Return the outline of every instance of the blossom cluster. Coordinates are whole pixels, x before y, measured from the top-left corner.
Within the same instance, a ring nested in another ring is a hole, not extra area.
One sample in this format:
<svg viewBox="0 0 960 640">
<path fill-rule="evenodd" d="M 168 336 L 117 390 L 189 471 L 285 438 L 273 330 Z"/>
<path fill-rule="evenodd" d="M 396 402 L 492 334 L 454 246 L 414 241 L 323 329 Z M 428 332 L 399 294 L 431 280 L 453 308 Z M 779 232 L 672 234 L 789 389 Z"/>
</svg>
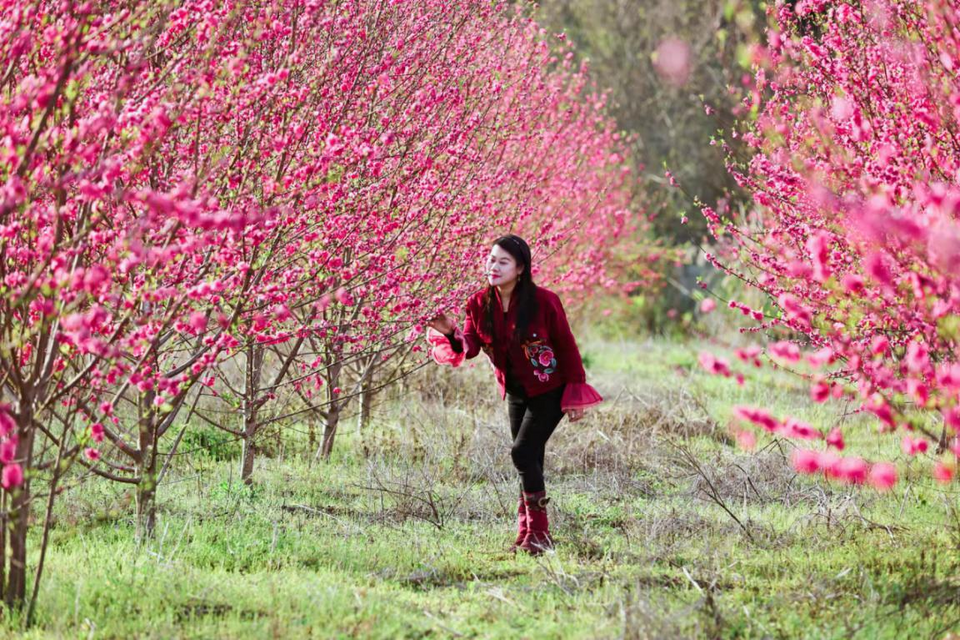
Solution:
<svg viewBox="0 0 960 640">
<path fill-rule="evenodd" d="M 902 434 L 906 455 L 927 457 L 936 479 L 947 482 L 956 475 L 960 424 L 960 223 L 960 150 L 955 139 L 960 121 L 960 15 L 954 3 L 929 0 L 923 2 L 826 0 L 814 2 L 771 4 L 766 44 L 751 49 L 755 73 L 742 105 L 739 135 L 753 153 L 746 163 L 731 157 L 729 168 L 757 206 L 745 217 L 704 209 L 720 251 L 710 257 L 716 266 L 767 295 L 768 307 L 754 327 L 783 336 L 766 350 L 773 359 L 797 369 L 809 379 L 811 399 L 819 403 L 838 397 L 855 400 L 863 413 L 874 415 L 879 431 Z M 859 458 L 842 458 L 830 450 L 799 450 L 793 459 L 797 469 L 857 484 L 869 482 L 886 489 L 897 477 L 887 461 L 870 464 Z M 773 431 L 792 437 L 807 438 L 809 430 L 786 432 L 785 421 Z M 758 424 L 757 414 L 741 415 L 748 423 Z"/>
<path fill-rule="evenodd" d="M 195 0 L 137 3 L 44 1 L 0 4 L 0 48 L 8 70 L 0 115 L 0 364 L 4 387 L 0 445 L 4 488 L 19 486 L 37 436 L 36 423 L 53 419 L 74 431 L 65 454 L 105 476 L 131 479 L 192 392 L 215 396 L 230 384 L 221 366 L 250 347 L 301 350 L 288 378 L 302 392 L 321 385 L 336 361 L 375 354 L 384 358 L 417 341 L 424 320 L 440 309 L 454 309 L 483 282 L 482 259 L 488 241 L 505 231 L 523 232 L 538 250 L 539 278 L 568 291 L 616 285 L 610 265 L 642 218 L 631 211 L 623 141 L 568 43 L 556 41 L 522 10 L 486 0 L 397 2 L 361 0 L 326 3 L 304 0 Z M 133 466 L 100 454 L 105 444 Z"/>
</svg>

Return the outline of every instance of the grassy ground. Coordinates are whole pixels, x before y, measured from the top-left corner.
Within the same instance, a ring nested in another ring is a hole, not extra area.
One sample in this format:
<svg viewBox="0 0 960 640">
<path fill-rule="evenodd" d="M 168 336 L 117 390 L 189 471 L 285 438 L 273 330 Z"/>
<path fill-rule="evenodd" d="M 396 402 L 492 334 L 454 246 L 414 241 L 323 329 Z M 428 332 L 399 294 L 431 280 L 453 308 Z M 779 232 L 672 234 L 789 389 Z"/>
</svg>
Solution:
<svg viewBox="0 0 960 640">
<path fill-rule="evenodd" d="M 584 344 L 592 380 L 610 401 L 582 424 L 562 423 L 548 450 L 548 478 L 558 550 L 538 559 L 509 555 L 517 487 L 509 461 L 505 406 L 496 399 L 487 365 L 456 371 L 432 369 L 408 388 L 403 400 L 382 404 L 377 423 L 361 435 L 348 422 L 330 463 L 312 464 L 292 447 L 258 464 L 256 486 L 246 487 L 235 482 L 234 448 L 227 444 L 184 456 L 160 493 L 161 519 L 155 540 L 136 545 L 129 496 L 120 486 L 89 482 L 61 500 L 35 627 L 24 637 L 165 638 L 175 637 L 388 638 L 941 638 L 960 630 L 960 518 L 956 491 L 935 485 L 903 459 L 904 480 L 888 497 L 795 476 L 785 459 L 790 444 L 761 441 L 761 450 L 749 455 L 732 447 L 726 427 L 732 405 L 747 402 L 798 414 L 823 427 L 846 419 L 859 446 L 881 455 L 895 456 L 896 443 L 875 440 L 868 424 L 859 425 L 838 406 L 810 406 L 789 375 L 761 371 L 744 387 L 697 372 L 694 350 L 674 343 L 595 341 Z"/>
</svg>

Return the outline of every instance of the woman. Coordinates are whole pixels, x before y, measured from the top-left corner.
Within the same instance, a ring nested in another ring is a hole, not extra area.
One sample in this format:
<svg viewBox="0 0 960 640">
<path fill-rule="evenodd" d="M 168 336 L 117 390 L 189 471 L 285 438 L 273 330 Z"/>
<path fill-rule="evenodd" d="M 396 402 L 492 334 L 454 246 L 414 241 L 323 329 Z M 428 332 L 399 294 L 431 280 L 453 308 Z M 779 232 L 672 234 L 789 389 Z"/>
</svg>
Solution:
<svg viewBox="0 0 960 640">
<path fill-rule="evenodd" d="M 559 298 L 556 294 L 535 285 L 532 278 L 530 248 L 524 240 L 514 235 L 505 235 L 494 242 L 487 263 L 488 287 L 472 295 L 467 302 L 464 326 L 462 332 L 443 312 L 428 322 L 427 339 L 433 345 L 432 356 L 438 363 L 456 366 L 484 351 L 493 364 L 501 395 L 507 399 L 513 444 L 511 454 L 522 486 L 518 509 L 518 534 L 514 547 L 535 555 L 553 547 L 546 510 L 547 501 L 543 473 L 545 445 L 564 414 L 574 421 L 581 419 L 585 409 L 600 403 L 603 399 L 586 381 L 580 354 Z"/>
</svg>

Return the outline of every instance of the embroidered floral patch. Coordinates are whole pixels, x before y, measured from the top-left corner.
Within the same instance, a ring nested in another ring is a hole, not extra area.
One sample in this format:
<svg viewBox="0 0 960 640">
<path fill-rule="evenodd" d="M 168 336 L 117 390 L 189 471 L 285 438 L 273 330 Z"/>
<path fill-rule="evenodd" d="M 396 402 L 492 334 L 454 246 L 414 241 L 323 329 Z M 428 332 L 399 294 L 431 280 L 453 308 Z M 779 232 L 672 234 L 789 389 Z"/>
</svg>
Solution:
<svg viewBox="0 0 960 640">
<path fill-rule="evenodd" d="M 525 355 L 530 362 L 534 369 L 534 374 L 540 382 L 547 382 L 551 374 L 556 371 L 557 363 L 553 349 L 541 339 L 531 339 L 522 344 Z"/>
</svg>

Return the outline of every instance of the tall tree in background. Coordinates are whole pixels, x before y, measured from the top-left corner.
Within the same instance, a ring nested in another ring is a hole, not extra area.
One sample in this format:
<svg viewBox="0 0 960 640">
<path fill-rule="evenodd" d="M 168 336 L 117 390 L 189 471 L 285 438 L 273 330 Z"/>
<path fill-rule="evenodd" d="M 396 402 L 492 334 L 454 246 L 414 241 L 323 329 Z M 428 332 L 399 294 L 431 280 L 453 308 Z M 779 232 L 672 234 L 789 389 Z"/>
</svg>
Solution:
<svg viewBox="0 0 960 640">
<path fill-rule="evenodd" d="M 763 21 L 763 13 L 754 2 L 733 0 L 680 1 L 670 0 L 560 0 L 542 3 L 537 12 L 538 19 L 555 33 L 562 33 L 576 44 L 578 58 L 589 60 L 590 73 L 598 85 L 610 90 L 610 111 L 621 129 L 632 135 L 631 156 L 641 179 L 634 184 L 634 197 L 642 198 L 655 216 L 655 230 L 660 236 L 678 243 L 702 239 L 706 228 L 694 213 L 692 197 L 708 203 L 737 194 L 736 184 L 724 169 L 724 153 L 708 142 L 717 129 L 732 124 L 736 98 L 727 88 L 741 83 L 743 73 L 748 73 L 746 39 L 755 21 Z M 665 188 L 664 166 L 684 184 L 684 192 Z M 684 213 L 690 217 L 687 224 L 679 223 Z"/>
</svg>

